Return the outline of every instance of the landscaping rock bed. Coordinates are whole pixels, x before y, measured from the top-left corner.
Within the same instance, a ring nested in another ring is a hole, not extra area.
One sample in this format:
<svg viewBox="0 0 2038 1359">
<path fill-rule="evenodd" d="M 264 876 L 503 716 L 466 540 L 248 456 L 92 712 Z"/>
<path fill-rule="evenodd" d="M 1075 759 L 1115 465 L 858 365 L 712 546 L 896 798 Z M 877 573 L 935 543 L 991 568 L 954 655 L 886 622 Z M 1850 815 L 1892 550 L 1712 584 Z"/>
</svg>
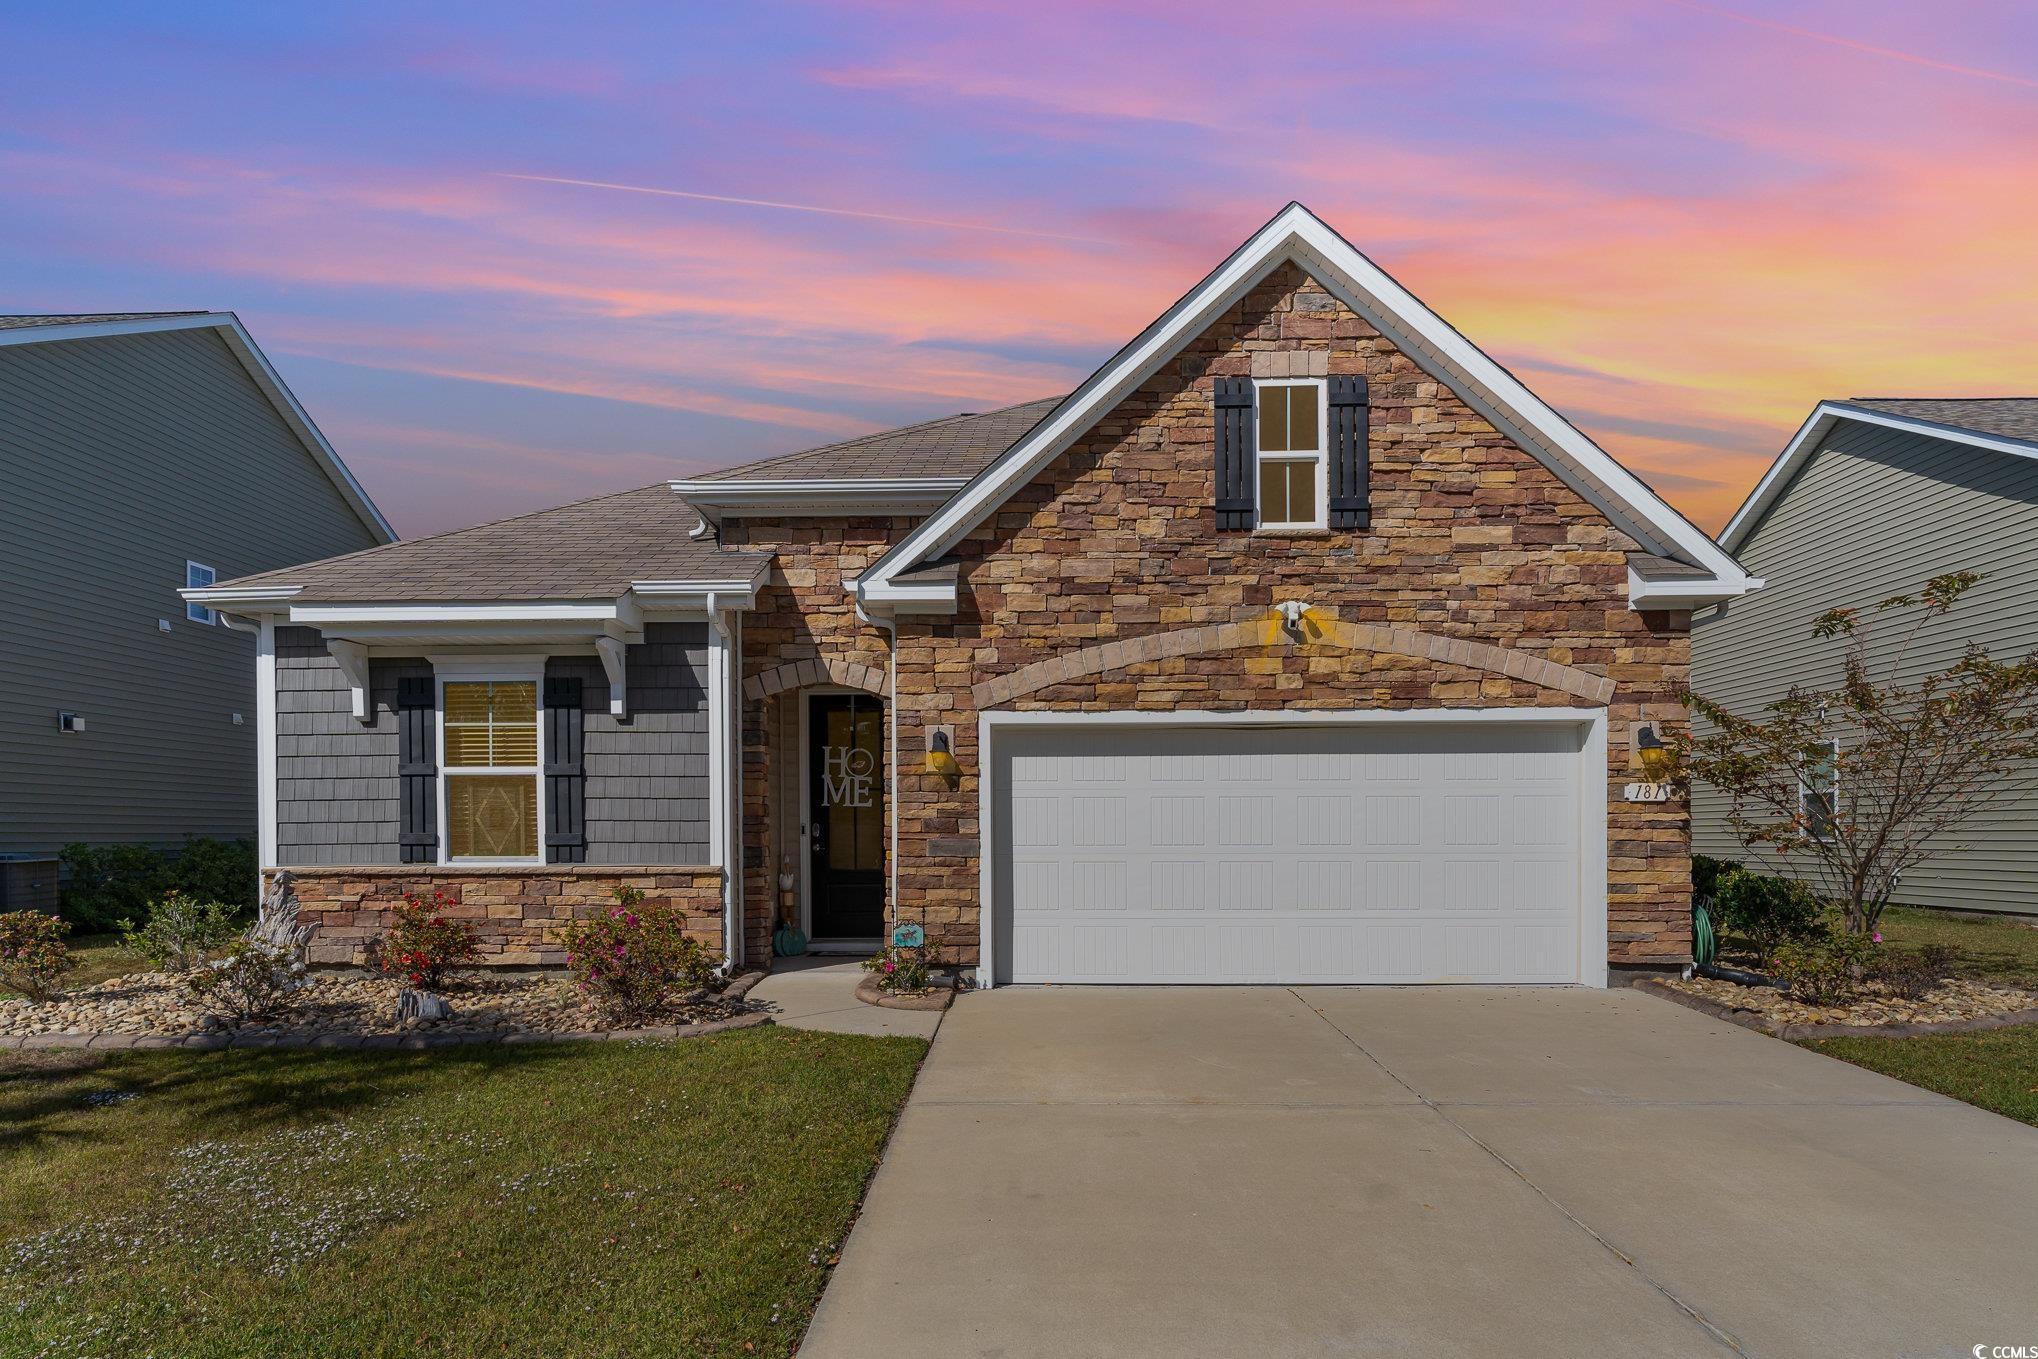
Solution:
<svg viewBox="0 0 2038 1359">
<path fill-rule="evenodd" d="M 856 999 L 866 1004 L 886 1008 L 919 1011 L 939 1011 L 947 1009 L 952 1003 L 957 991 L 956 981 L 952 978 L 946 983 L 916 992 L 890 992 L 884 989 L 879 977 L 874 975 L 863 978 L 855 992 Z"/>
<path fill-rule="evenodd" d="M 472 973 L 450 978 L 439 991 L 454 1011 L 449 1019 L 409 1025 L 396 1021 L 399 985 L 392 980 L 345 973 L 316 973 L 273 1014 L 240 1021 L 205 1009 L 174 976 L 141 972 L 104 981 L 48 1002 L 0 999 L 0 1048 L 80 1046 L 424 1046 L 444 1043 L 645 1036 L 664 1037 L 770 1022 L 741 999 L 762 973 L 740 977 L 719 992 L 694 993 L 668 1008 L 653 1027 L 623 1028 L 604 1022 L 586 1007 L 570 981 L 540 974 Z"/>
<path fill-rule="evenodd" d="M 1943 981 L 1923 998 L 1910 1000 L 1887 993 L 1871 981 L 1848 1003 L 1824 1006 L 1806 1004 L 1775 987 L 1747 986 L 1715 978 L 1695 977 L 1688 979 L 1657 979 L 1649 985 L 1668 997 L 1723 1018 L 1784 1037 L 1829 1036 L 1848 1033 L 1891 1036 L 2000 1027 L 2017 1023 L 2038 1023 L 2038 993 L 1956 978 Z"/>
</svg>

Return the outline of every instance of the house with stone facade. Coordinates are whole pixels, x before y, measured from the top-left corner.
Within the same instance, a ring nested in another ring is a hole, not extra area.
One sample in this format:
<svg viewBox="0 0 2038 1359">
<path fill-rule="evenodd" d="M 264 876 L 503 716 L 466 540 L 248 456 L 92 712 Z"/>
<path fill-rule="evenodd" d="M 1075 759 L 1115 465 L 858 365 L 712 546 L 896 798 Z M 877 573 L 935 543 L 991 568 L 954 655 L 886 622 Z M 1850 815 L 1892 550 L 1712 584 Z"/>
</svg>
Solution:
<svg viewBox="0 0 2038 1359">
<path fill-rule="evenodd" d="M 188 592 L 256 628 L 263 863 L 290 871 L 321 962 L 355 959 L 402 891 L 445 889 L 505 964 L 556 961 L 555 924 L 629 884 L 676 901 L 733 967 L 768 962 L 774 924 L 794 920 L 822 947 L 869 950 L 897 924 L 916 923 L 984 982 L 1606 982 L 1614 969 L 1676 968 L 1690 957 L 1688 809 L 1638 773 L 1637 735 L 1683 718 L 1691 612 L 1752 588 L 1732 557 L 1303 206 L 1290 204 L 1073 391 Z"/>
</svg>

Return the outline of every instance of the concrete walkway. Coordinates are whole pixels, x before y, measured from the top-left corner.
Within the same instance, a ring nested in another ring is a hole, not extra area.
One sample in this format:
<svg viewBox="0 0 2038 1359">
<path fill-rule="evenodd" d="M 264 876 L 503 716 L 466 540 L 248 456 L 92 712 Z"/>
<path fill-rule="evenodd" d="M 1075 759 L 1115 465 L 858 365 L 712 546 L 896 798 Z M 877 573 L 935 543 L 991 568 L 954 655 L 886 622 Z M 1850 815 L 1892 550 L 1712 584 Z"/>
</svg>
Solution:
<svg viewBox="0 0 2038 1359">
<path fill-rule="evenodd" d="M 863 1034 L 899 1034 L 931 1038 L 940 1026 L 942 1012 L 896 1010 L 868 1005 L 855 999 L 854 990 L 864 976 L 858 958 L 826 955 L 809 955 L 775 959 L 772 972 L 749 993 L 748 999 L 764 1007 L 776 1023 L 790 1027 Z"/>
<path fill-rule="evenodd" d="M 2038 1344 L 2038 1131 L 1631 991 L 1504 989 L 1008 989 L 962 997 L 947 1017 L 801 1353 L 807 1359 L 934 1356 L 1581 1355 L 1970 1355 L 1976 1345 Z"/>
</svg>

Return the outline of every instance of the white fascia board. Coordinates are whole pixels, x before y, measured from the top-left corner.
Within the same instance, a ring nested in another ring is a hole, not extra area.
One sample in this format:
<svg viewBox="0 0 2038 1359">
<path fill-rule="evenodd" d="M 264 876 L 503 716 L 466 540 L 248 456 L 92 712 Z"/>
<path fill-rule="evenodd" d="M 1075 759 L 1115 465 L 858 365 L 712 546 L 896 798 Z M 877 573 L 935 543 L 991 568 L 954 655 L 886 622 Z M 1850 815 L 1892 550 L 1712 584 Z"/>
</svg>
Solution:
<svg viewBox="0 0 2038 1359">
<path fill-rule="evenodd" d="M 619 601 L 503 603 L 415 602 L 367 604 L 339 603 L 294 604 L 290 609 L 290 622 L 315 627 L 344 624 L 559 623 L 584 622 L 592 626 L 621 618 L 624 612 Z"/>
<path fill-rule="evenodd" d="M 1765 583 L 1761 578 L 1744 577 L 1739 582 L 1724 582 L 1716 579 L 1686 578 L 1648 580 L 1630 566 L 1628 570 L 1628 597 L 1630 610 L 1667 610 L 1696 609 L 1740 597 L 1763 587 Z"/>
<path fill-rule="evenodd" d="M 1391 332 L 1443 369 L 1446 379 L 1490 394 L 1506 424 L 1523 433 L 1530 451 L 1547 454 L 1553 470 L 1618 519 L 1627 521 L 1654 550 L 1703 566 L 1726 586 L 1746 580 L 1745 574 L 1725 551 L 1505 370 L 1300 204 L 1289 205 L 1137 340 L 1089 378 L 1058 411 L 888 552 L 864 577 L 873 587 L 948 550 L 1268 273 L 1292 259 L 1370 319 L 1389 321 Z"/>
<path fill-rule="evenodd" d="M 957 609 L 958 589 L 954 583 L 914 585 L 858 581 L 849 586 L 860 605 L 882 614 L 951 614 Z"/>
<path fill-rule="evenodd" d="M 217 586 L 180 588 L 177 593 L 186 601 L 216 608 L 237 608 L 240 612 L 282 611 L 294 597 L 301 593 L 303 586 L 278 586 L 252 587 Z"/>
<path fill-rule="evenodd" d="M 0 331 L 0 346 L 215 328 L 302 444 L 378 540 L 385 544 L 397 541 L 398 535 L 232 312 L 207 312 L 184 316 L 74 323 L 68 325 L 23 327 Z"/>
<path fill-rule="evenodd" d="M 733 609 L 747 610 L 755 607 L 757 595 L 769 570 L 768 563 L 753 577 L 714 581 L 699 580 L 679 581 L 633 581 L 629 597 L 645 608 L 660 612 L 680 611 L 705 614 Z"/>
<path fill-rule="evenodd" d="M 827 516 L 928 511 L 945 503 L 968 482 L 968 477 L 936 478 L 877 478 L 770 480 L 764 479 L 672 480 L 669 487 L 710 518 L 788 514 Z"/>
<path fill-rule="evenodd" d="M 1841 421 L 1891 428 L 2013 456 L 2038 460 L 2038 444 L 1997 436 L 1909 416 L 1894 414 L 1829 400 L 1820 402 L 1799 428 L 1727 524 L 1720 537 L 1721 545 L 1729 551 L 1736 551 L 1786 487 L 1795 471 L 1824 441 Z"/>
</svg>

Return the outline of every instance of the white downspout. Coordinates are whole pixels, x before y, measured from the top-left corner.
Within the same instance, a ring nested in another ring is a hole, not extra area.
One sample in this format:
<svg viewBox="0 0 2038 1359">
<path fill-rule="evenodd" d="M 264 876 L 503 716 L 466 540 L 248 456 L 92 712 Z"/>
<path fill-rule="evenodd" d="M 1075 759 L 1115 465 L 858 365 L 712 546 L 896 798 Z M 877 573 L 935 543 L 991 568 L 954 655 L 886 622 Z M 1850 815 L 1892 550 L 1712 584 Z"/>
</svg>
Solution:
<svg viewBox="0 0 2038 1359">
<path fill-rule="evenodd" d="M 889 833 L 887 913 L 888 928 L 881 944 L 887 946 L 891 943 L 890 925 L 897 924 L 899 855 L 899 810 L 898 793 L 901 758 L 897 738 L 897 666 L 898 624 L 895 616 L 884 616 L 869 612 L 859 598 L 857 613 L 865 621 L 886 631 L 888 635 L 888 689 L 886 705 L 890 753 L 887 798 Z"/>
<path fill-rule="evenodd" d="M 735 653 L 738 642 L 734 621 L 720 606 L 715 593 L 710 592 L 705 600 L 709 627 L 708 695 L 710 751 L 710 860 L 724 872 L 723 898 L 725 973 L 732 976 L 741 965 L 743 949 L 741 912 L 742 898 L 740 831 L 740 765 L 733 750 L 736 743 L 735 705 L 737 697 Z"/>
<path fill-rule="evenodd" d="M 270 615 L 263 615 L 259 621 L 256 643 L 256 713 L 258 768 L 258 901 L 266 895 L 261 878 L 262 872 L 278 866 L 277 782 L 278 776 L 276 659 L 275 619 Z"/>
</svg>

